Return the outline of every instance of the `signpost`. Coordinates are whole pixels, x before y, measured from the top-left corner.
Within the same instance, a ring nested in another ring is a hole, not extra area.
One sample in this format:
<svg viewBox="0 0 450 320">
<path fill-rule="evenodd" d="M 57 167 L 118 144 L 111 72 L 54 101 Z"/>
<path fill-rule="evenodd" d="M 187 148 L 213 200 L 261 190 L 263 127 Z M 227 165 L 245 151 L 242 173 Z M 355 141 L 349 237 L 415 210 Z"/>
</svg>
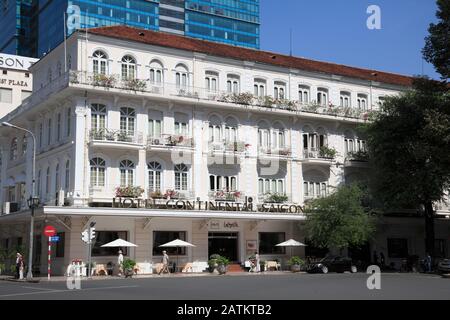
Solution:
<svg viewBox="0 0 450 320">
<path fill-rule="evenodd" d="M 88 262 L 87 269 L 88 274 L 87 275 L 89 279 L 91 276 L 91 263 L 92 241 L 94 240 L 96 236 L 95 229 L 96 222 L 91 222 L 89 228 L 85 230 L 81 233 L 82 237 L 81 236 L 82 241 L 86 243 L 88 246 L 87 258 Z"/>
<path fill-rule="evenodd" d="M 59 240 L 59 237 L 55 237 L 56 233 L 57 233 L 56 229 L 52 226 L 49 225 L 44 228 L 44 236 L 48 237 L 48 280 L 50 280 L 51 276 L 51 246 L 53 241 L 52 240 L 53 238 L 57 238 L 57 241 L 54 242 L 60 241 Z"/>
</svg>

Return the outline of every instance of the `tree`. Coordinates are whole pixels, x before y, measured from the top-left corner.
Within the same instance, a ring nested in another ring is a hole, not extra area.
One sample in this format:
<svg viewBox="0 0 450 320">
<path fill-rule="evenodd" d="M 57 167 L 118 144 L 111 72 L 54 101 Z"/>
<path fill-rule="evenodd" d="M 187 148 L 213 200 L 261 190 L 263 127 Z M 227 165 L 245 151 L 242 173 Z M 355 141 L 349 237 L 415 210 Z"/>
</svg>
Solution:
<svg viewBox="0 0 450 320">
<path fill-rule="evenodd" d="M 450 79 L 450 6 L 450 2 L 447 0 L 437 0 L 438 10 L 436 15 L 440 21 L 436 24 L 431 24 L 428 30 L 430 34 L 425 39 L 426 43 L 422 52 L 426 61 L 433 64 L 438 72 L 440 73 L 443 80 Z"/>
<path fill-rule="evenodd" d="M 314 245 L 320 248 L 331 248 L 342 249 L 351 246 L 360 246 L 367 242 L 373 234 L 375 230 L 375 219 L 368 214 L 364 209 L 362 205 L 362 201 L 364 196 L 363 191 L 355 184 L 348 186 L 342 186 L 337 188 L 336 192 L 326 197 L 313 200 L 306 207 L 306 232 L 308 237 Z"/>
<path fill-rule="evenodd" d="M 442 200 L 446 191 L 450 186 L 450 95 L 446 84 L 422 78 L 416 78 L 412 89 L 398 96 L 387 98 L 375 120 L 366 126 L 366 132 L 372 168 L 370 182 L 372 191 L 384 210 L 392 211 L 398 209 L 412 209 L 423 212 L 425 219 L 426 241 L 426 251 L 434 255 L 434 213 L 433 204 Z"/>
</svg>

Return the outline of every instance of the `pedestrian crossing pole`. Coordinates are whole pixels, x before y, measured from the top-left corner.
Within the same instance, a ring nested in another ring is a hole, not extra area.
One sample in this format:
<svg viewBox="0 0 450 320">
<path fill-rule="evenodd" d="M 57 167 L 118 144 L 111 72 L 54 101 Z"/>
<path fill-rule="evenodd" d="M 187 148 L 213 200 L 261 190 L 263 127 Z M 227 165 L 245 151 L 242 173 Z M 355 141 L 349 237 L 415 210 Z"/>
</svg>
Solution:
<svg viewBox="0 0 450 320">
<path fill-rule="evenodd" d="M 51 276 L 51 251 L 52 237 L 49 237 L 48 240 L 48 280 L 50 280 Z"/>
</svg>

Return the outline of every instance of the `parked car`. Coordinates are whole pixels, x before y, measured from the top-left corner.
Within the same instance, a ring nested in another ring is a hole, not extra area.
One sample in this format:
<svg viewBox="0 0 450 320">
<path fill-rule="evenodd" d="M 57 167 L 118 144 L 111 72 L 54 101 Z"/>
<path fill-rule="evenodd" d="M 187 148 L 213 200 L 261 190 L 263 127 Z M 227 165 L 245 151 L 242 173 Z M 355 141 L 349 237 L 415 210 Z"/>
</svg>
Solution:
<svg viewBox="0 0 450 320">
<path fill-rule="evenodd" d="M 348 271 L 352 273 L 357 273 L 357 267 L 352 263 L 352 259 L 350 258 L 338 256 L 326 256 L 326 257 L 317 262 L 309 264 L 307 267 L 307 273 L 323 273 L 325 274 L 329 272 L 338 272 L 342 273 L 343 272 Z"/>
<path fill-rule="evenodd" d="M 446 258 L 448 259 L 441 259 L 438 264 L 438 271 L 441 272 L 446 273 L 450 273 L 450 259 Z"/>
</svg>

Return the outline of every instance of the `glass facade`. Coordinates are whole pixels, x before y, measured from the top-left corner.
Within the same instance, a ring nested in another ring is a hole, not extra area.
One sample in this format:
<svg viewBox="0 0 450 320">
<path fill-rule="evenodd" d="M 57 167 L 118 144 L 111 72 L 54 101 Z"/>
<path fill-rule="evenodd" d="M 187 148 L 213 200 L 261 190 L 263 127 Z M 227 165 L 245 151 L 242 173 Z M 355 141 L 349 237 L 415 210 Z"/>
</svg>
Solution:
<svg viewBox="0 0 450 320">
<path fill-rule="evenodd" d="M 35 56 L 35 44 L 31 41 L 35 38 L 33 35 L 33 14 L 32 16 L 34 1 L 32 0 L 2 0 L 0 3 L 0 52 L 16 55 L 27 56 Z"/>
<path fill-rule="evenodd" d="M 259 34 L 259 0 L 19 0 L 2 0 L 0 4 L 0 27 L 2 31 L 0 35 L 0 52 L 19 54 L 27 56 L 41 57 L 61 43 L 64 38 L 64 15 L 70 5 L 80 7 L 80 28 L 119 25 L 126 25 L 151 30 L 158 30 L 175 33 L 211 41 L 258 49 L 260 45 Z"/>
<path fill-rule="evenodd" d="M 187 0 L 185 3 L 186 14 L 185 29 L 185 34 L 192 37 L 234 45 L 259 49 L 260 45 L 260 27 L 259 0 Z"/>
</svg>

